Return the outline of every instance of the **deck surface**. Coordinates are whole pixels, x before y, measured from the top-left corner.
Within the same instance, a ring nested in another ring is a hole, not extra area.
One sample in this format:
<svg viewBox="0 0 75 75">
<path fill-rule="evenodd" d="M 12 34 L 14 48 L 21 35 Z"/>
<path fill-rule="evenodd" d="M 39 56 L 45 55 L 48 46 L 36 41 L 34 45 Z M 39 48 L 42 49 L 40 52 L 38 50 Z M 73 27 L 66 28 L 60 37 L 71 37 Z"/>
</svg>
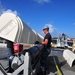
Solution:
<svg viewBox="0 0 75 75">
<path fill-rule="evenodd" d="M 53 55 L 54 53 L 54 57 L 59 68 L 63 75 L 75 75 L 75 66 L 71 67 L 69 66 L 65 60 L 62 55 L 63 54 L 63 50 L 52 50 L 49 56 L 48 55 L 47 64 L 47 75 L 58 75 L 58 73 L 53 59 Z M 7 66 L 8 68 L 8 63 L 7 65 L 8 61 L 5 57 L 6 55 L 6 54 L 5 50 L 1 48 L 0 51 L 0 62 L 6 70 Z M 0 70 L 0 75 L 1 75 L 1 71 Z M 4 57 L 4 55 L 5 55 L 5 56 Z"/>
</svg>

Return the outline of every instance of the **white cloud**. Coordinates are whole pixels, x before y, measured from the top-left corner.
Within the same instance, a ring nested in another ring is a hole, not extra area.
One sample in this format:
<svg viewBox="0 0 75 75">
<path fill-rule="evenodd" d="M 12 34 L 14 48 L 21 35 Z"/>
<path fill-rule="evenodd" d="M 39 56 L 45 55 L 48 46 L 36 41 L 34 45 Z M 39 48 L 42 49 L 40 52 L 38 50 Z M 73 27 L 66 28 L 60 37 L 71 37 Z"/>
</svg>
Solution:
<svg viewBox="0 0 75 75">
<path fill-rule="evenodd" d="M 61 32 L 55 27 L 51 24 L 45 24 L 44 28 L 45 27 L 48 26 L 49 28 L 49 32 L 53 35 L 51 36 L 57 37 L 63 33 Z"/>
<path fill-rule="evenodd" d="M 17 15 L 18 15 L 18 13 L 15 9 L 15 11 L 10 10 L 12 9 L 5 10 L 0 0 L 0 15 L 4 13 L 11 12 L 9 13 L 13 13 Z"/>
<path fill-rule="evenodd" d="M 10 9 L 7 10 L 2 12 L 5 13 L 13 13 L 17 15 L 18 15 L 18 13 L 15 9 L 15 11 L 13 11 Z"/>
<path fill-rule="evenodd" d="M 52 24 L 47 24 L 44 26 L 48 26 L 49 28 L 49 32 L 52 33 L 53 33 L 55 29 L 54 28 Z"/>
<path fill-rule="evenodd" d="M 33 0 L 39 3 L 43 3 L 42 4 L 44 3 L 48 3 L 53 1 L 51 0 Z"/>
</svg>

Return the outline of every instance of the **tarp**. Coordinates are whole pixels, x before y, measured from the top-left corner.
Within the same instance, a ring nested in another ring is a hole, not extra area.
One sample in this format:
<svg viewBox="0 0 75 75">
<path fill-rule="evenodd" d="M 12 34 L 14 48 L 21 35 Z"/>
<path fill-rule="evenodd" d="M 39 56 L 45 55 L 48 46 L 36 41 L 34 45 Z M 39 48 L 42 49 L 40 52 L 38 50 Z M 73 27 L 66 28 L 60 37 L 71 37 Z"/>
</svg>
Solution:
<svg viewBox="0 0 75 75">
<path fill-rule="evenodd" d="M 6 39 L 17 43 L 29 43 L 30 44 L 30 43 L 34 43 L 37 39 L 38 41 L 41 40 L 42 41 L 43 40 L 43 37 L 41 35 L 39 36 L 36 32 L 33 31 L 28 25 L 24 23 L 18 16 L 12 13 L 5 13 L 0 16 L 0 37 L 7 39 Z M 38 36 L 37 35 L 38 35 Z M 41 37 L 40 37 L 41 36 Z M 38 38 L 37 37 L 38 37 Z M 39 39 L 40 38 L 40 39 Z M 39 40 L 38 40 L 39 39 Z"/>
</svg>

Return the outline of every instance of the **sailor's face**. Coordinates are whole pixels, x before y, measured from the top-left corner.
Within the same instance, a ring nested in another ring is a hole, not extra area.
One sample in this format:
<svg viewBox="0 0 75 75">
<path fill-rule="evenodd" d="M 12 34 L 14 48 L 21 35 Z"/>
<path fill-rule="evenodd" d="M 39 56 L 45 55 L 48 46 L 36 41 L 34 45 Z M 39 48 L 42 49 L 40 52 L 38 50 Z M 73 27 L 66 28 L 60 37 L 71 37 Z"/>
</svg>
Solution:
<svg viewBox="0 0 75 75">
<path fill-rule="evenodd" d="M 43 31 L 45 35 L 47 31 L 47 30 L 45 28 Z"/>
</svg>

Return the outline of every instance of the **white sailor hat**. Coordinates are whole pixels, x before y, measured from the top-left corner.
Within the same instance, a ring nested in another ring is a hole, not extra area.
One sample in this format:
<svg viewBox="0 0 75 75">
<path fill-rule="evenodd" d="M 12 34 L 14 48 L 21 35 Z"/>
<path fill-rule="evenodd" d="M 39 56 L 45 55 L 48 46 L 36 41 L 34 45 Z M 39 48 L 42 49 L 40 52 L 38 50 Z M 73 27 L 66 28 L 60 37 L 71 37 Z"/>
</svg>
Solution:
<svg viewBox="0 0 75 75">
<path fill-rule="evenodd" d="M 43 30 L 48 29 L 49 31 L 49 27 L 47 26 L 46 25 L 43 29 Z"/>
</svg>

